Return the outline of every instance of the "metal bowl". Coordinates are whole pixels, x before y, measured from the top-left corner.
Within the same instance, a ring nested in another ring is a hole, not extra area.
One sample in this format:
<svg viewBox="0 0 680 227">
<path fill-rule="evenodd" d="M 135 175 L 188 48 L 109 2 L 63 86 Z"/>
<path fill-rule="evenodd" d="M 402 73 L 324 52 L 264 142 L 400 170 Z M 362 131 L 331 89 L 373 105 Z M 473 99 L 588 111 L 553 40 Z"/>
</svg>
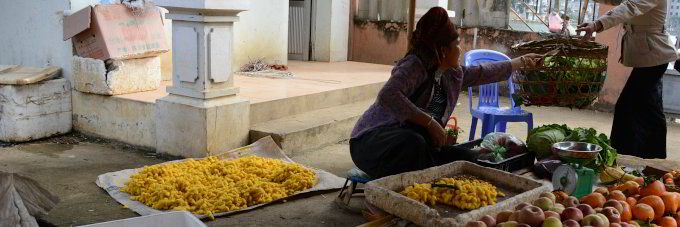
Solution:
<svg viewBox="0 0 680 227">
<path fill-rule="evenodd" d="M 552 149 L 553 153 L 557 155 L 561 158 L 572 159 L 588 160 L 596 158 L 600 151 L 602 151 L 602 147 L 596 144 L 593 144 L 581 142 L 561 142 L 553 144 Z"/>
</svg>

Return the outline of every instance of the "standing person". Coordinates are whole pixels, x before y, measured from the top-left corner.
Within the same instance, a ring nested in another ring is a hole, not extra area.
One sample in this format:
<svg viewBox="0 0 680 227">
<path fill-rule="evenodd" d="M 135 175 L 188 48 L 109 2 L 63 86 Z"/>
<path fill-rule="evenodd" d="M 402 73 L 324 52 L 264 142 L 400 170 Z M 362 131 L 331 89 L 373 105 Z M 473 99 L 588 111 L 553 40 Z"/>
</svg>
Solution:
<svg viewBox="0 0 680 227">
<path fill-rule="evenodd" d="M 461 51 L 459 44 L 459 35 L 450 20 L 446 10 L 440 7 L 433 7 L 419 21 L 412 36 L 408 53 L 395 65 L 387 82 L 380 91 L 376 100 L 360 118 L 352 131 L 350 142 L 350 153 L 355 165 L 374 179 L 404 172 L 423 169 L 457 160 L 476 160 L 475 154 L 447 149 L 439 149 L 446 144 L 446 133 L 443 128 L 456 105 L 460 91 L 467 87 L 506 80 L 510 77 L 512 70 L 522 67 L 535 67 L 541 59 L 542 55 L 530 54 L 508 61 L 487 63 L 471 67 L 460 67 L 459 62 Z"/>
<path fill-rule="evenodd" d="M 668 63 L 676 60 L 678 56 L 665 30 L 665 21 L 668 0 L 598 0 L 598 2 L 617 6 L 613 9 L 593 22 L 585 23 L 578 26 L 577 32 L 586 32 L 584 39 L 590 39 L 592 33 L 606 30 L 622 23 L 625 31 L 622 41 L 620 62 L 624 65 L 633 69 L 616 104 L 611 135 L 612 145 L 619 153 L 649 159 L 657 158 L 666 159 L 666 137 L 667 131 L 662 99 L 662 78 L 668 66 Z"/>
</svg>

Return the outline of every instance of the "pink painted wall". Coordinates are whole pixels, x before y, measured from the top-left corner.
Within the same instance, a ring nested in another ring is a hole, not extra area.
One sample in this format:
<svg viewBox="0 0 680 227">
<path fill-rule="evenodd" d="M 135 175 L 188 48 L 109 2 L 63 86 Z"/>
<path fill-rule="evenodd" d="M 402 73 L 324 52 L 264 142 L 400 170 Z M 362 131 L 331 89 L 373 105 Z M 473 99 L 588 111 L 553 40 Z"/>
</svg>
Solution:
<svg viewBox="0 0 680 227">
<path fill-rule="evenodd" d="M 621 39 L 623 30 L 620 25 L 598 34 L 595 41 L 609 46 L 607 77 L 603 88 L 595 105 L 595 108 L 608 111 L 613 111 L 613 108 L 631 72 L 632 68 L 626 67 L 618 62 L 621 52 Z M 600 15 L 604 15 L 608 11 L 614 7 L 612 6 L 601 4 L 600 7 Z"/>
<path fill-rule="evenodd" d="M 407 34 L 405 24 L 380 22 L 360 21 L 353 21 L 351 25 L 351 42 L 350 61 L 392 65 L 397 61 L 403 57 L 407 49 Z"/>
</svg>

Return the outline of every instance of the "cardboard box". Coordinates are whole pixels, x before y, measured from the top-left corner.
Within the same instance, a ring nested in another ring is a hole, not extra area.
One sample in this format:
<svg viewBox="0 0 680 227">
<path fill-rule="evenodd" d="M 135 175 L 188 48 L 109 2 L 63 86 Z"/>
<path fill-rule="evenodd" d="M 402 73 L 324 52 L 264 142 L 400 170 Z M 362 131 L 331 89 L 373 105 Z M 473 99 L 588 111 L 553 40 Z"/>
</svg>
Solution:
<svg viewBox="0 0 680 227">
<path fill-rule="evenodd" d="M 168 51 L 162 19 L 159 10 L 148 10 L 144 14 L 136 15 L 124 5 L 116 4 L 112 5 L 99 5 L 87 7 L 64 18 L 64 40 L 72 38 L 78 56 L 103 60 L 113 59 L 117 60 L 157 56 Z"/>
</svg>

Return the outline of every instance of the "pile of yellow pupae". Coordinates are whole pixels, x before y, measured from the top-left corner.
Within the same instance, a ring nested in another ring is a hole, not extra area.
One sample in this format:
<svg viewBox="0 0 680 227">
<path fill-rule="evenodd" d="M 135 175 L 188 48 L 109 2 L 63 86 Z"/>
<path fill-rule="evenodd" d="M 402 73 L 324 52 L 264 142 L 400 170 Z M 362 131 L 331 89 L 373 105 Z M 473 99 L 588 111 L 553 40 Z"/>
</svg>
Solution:
<svg viewBox="0 0 680 227">
<path fill-rule="evenodd" d="M 505 195 L 492 184 L 482 180 L 465 177 L 456 177 L 452 178 L 442 178 L 437 180 L 431 184 L 413 184 L 401 192 L 401 194 L 423 203 L 428 203 L 434 206 L 437 203 L 447 204 L 462 209 L 473 210 L 485 206 L 495 204 L 498 196 L 504 197 Z"/>
<path fill-rule="evenodd" d="M 231 160 L 222 160 L 215 157 L 210 157 L 200 160 L 190 160 L 156 165 L 144 167 L 139 173 L 132 175 L 121 190 L 132 195 L 130 200 L 137 200 L 155 209 L 168 210 L 185 210 L 198 214 L 211 216 L 216 213 L 238 210 L 254 205 L 269 202 L 289 196 L 297 192 L 313 187 L 317 182 L 315 172 L 300 165 L 279 160 L 259 157 L 250 156 Z"/>
</svg>

